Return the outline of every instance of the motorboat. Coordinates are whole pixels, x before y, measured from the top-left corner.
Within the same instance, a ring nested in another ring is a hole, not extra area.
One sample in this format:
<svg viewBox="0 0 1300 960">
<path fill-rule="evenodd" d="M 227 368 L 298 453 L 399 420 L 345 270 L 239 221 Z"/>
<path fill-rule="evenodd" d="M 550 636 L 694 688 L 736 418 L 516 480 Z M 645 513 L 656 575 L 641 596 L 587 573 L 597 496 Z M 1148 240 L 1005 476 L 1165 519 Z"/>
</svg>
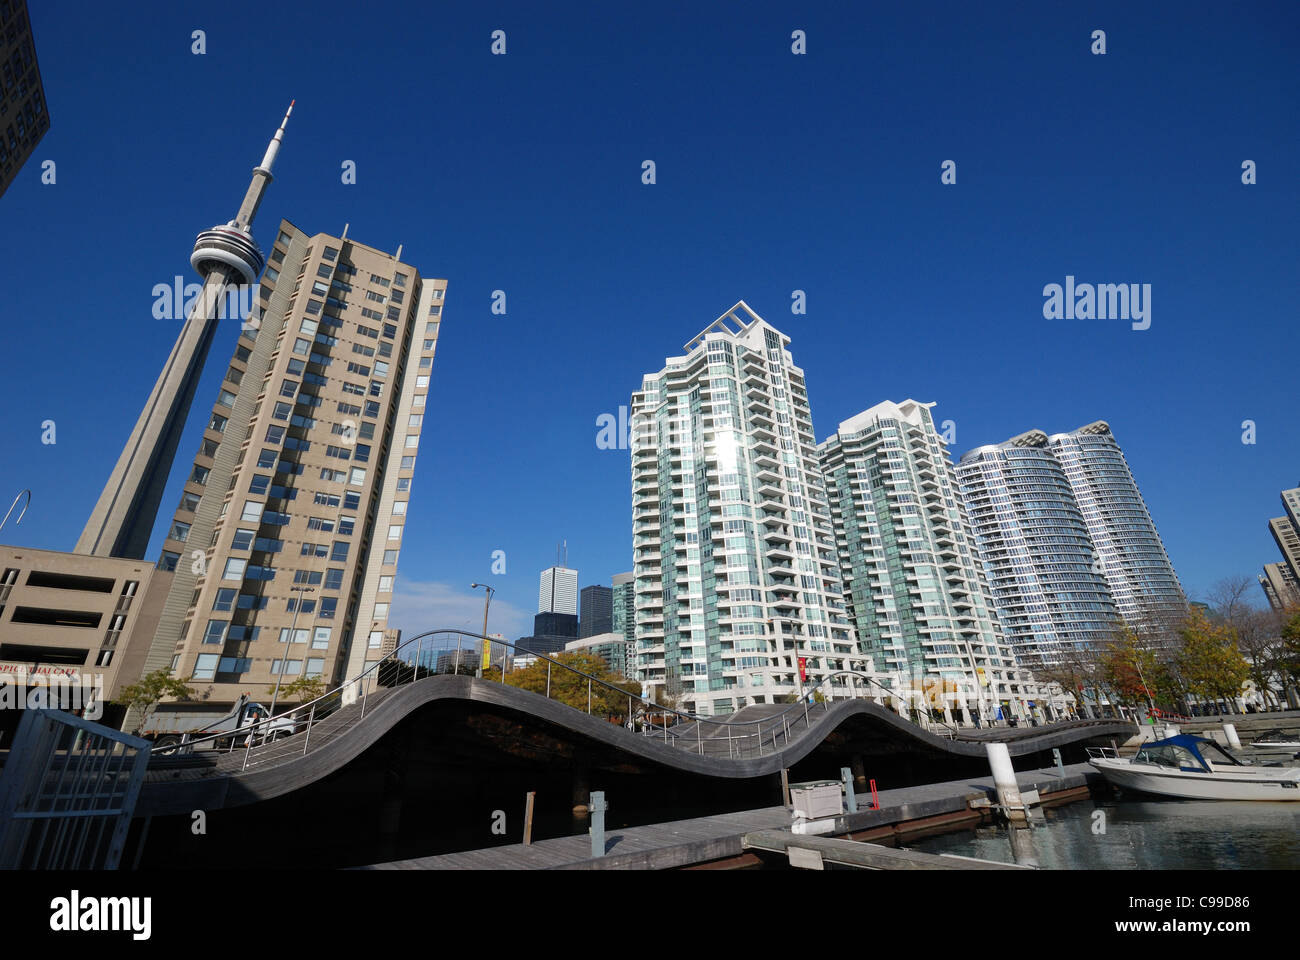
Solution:
<svg viewBox="0 0 1300 960">
<path fill-rule="evenodd" d="M 1300 739 L 1294 734 L 1285 733 L 1279 729 L 1274 729 L 1265 733 L 1249 743 L 1252 748 L 1274 750 L 1285 750 L 1296 751 L 1300 750 Z"/>
<path fill-rule="evenodd" d="M 1189 735 L 1178 735 L 1143 745 L 1133 758 L 1121 758 L 1110 748 L 1089 748 L 1090 763 L 1113 787 L 1162 796 L 1190 799 L 1269 801 L 1300 801 L 1300 767 L 1244 765 L 1211 739 Z"/>
</svg>

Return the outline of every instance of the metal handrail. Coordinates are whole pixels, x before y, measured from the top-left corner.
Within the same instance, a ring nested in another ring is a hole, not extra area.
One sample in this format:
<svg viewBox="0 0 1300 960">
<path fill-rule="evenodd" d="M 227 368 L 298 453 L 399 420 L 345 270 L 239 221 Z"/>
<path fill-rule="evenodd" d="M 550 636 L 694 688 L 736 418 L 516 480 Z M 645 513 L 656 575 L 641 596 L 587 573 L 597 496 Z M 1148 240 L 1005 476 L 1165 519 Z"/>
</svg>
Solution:
<svg viewBox="0 0 1300 960">
<path fill-rule="evenodd" d="M 188 753 L 198 744 L 230 738 L 232 751 L 235 740 L 244 735 L 245 769 L 260 730 L 263 745 L 278 742 L 267 737 L 277 723 L 289 719 L 295 726 L 293 736 L 298 735 L 297 724 L 304 724 L 304 756 L 310 743 L 310 729 L 334 714 L 317 717 L 317 708 L 332 698 L 341 697 L 350 687 L 360 690 L 358 721 L 364 718 L 370 693 L 379 678 L 379 672 L 386 664 L 399 663 L 412 669 L 412 683 L 430 676 L 428 672 L 421 678 L 419 658 L 425 640 L 435 636 L 452 635 L 458 637 L 456 666 L 461 664 L 461 640 L 468 638 L 520 650 L 548 663 L 547 699 L 550 698 L 550 674 L 555 666 L 588 681 L 588 686 L 597 685 L 629 701 L 628 719 L 634 719 L 633 702 L 644 706 L 639 715 L 648 717 L 657 713 L 664 717 L 663 727 L 648 722 L 641 731 L 646 736 L 663 736 L 664 741 L 703 754 L 703 741 L 728 742 L 730 757 L 737 755 L 732 746 L 735 741 L 753 741 L 751 753 L 763 754 L 766 742 L 770 739 L 774 753 L 779 735 L 787 745 L 790 741 L 790 713 L 801 710 L 807 727 L 812 728 L 807 700 L 835 677 L 849 676 L 865 681 L 892 699 L 900 694 L 882 685 L 868 674 L 851 670 L 835 671 L 804 691 L 803 697 L 772 716 L 747 721 L 731 721 L 699 716 L 661 704 L 613 685 L 542 653 L 527 650 L 511 642 L 456 628 L 443 628 L 422 633 L 404 641 L 354 678 L 346 680 L 317 697 L 272 716 L 247 724 L 176 744 L 155 748 L 152 754 L 159 756 L 184 749 Z M 675 718 L 674 726 L 696 723 L 695 737 L 670 728 L 666 719 L 670 714 Z M 722 736 L 702 736 L 702 723 L 726 729 Z M 413 647 L 416 653 L 413 663 L 408 664 L 397 655 Z M 732 733 L 737 728 L 754 727 L 752 732 Z M 946 723 L 930 720 L 931 724 L 948 727 Z M 307 720 L 302 719 L 303 710 L 308 712 Z M 588 714 L 592 706 L 589 692 Z"/>
<path fill-rule="evenodd" d="M 0 522 L 0 528 L 2 530 L 18 501 L 26 494 L 27 500 L 24 504 L 19 516 L 15 522 L 16 526 L 20 524 L 31 502 L 32 496 L 32 492 L 28 487 L 17 494 L 5 516 Z"/>
</svg>

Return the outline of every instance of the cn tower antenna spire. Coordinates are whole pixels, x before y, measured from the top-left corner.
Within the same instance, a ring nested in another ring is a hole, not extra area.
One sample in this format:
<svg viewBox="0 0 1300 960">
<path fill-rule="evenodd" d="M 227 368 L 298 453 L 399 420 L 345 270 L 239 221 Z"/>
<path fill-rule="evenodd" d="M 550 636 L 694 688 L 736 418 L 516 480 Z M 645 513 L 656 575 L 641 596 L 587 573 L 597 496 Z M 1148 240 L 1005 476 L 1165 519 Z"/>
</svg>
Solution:
<svg viewBox="0 0 1300 960">
<path fill-rule="evenodd" d="M 293 100 L 254 174 L 235 219 L 200 233 L 191 255 L 191 264 L 203 280 L 203 293 L 196 299 L 168 359 L 78 541 L 76 553 L 137 559 L 144 557 L 178 443 L 215 332 L 223 298 L 230 287 L 256 284 L 266 262 L 250 230 L 269 181 L 294 104 Z"/>
<path fill-rule="evenodd" d="M 267 186 L 272 179 L 272 168 L 283 140 L 284 133 L 296 99 L 293 98 L 279 127 L 269 143 L 261 163 L 253 171 L 253 178 L 235 220 L 229 225 L 245 229 L 250 227 L 258 209 Z"/>
</svg>

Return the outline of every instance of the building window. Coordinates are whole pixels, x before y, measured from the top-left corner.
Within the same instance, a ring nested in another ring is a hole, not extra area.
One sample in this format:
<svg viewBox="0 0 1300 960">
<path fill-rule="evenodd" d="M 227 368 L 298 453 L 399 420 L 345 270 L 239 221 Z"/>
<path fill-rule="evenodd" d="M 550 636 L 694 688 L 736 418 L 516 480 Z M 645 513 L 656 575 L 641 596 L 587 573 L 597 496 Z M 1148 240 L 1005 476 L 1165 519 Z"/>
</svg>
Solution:
<svg viewBox="0 0 1300 960">
<path fill-rule="evenodd" d="M 390 549 L 384 551 L 383 564 L 386 565 L 396 565 L 398 561 L 398 550 Z"/>
<path fill-rule="evenodd" d="M 306 661 L 306 676 L 311 677 L 322 676 L 324 668 L 324 658 L 308 658 Z"/>
<path fill-rule="evenodd" d="M 332 627 L 324 626 L 315 627 L 312 642 L 312 649 L 327 649 L 329 645 L 332 633 Z"/>
<path fill-rule="evenodd" d="M 175 571 L 179 557 L 179 554 L 171 552 L 163 551 L 157 565 L 159 569 L 166 571 Z"/>
<path fill-rule="evenodd" d="M 242 520 L 250 522 L 256 522 L 260 520 L 263 512 L 263 504 L 256 501 L 245 501 L 241 516 Z"/>
<path fill-rule="evenodd" d="M 341 590 L 344 570 L 341 568 L 329 568 L 326 572 L 323 589 L 328 590 Z"/>
<path fill-rule="evenodd" d="M 222 578 L 224 580 L 238 580 L 242 579 L 248 561 L 241 558 L 229 558 L 225 566 Z"/>
<path fill-rule="evenodd" d="M 390 525 L 387 538 L 389 540 L 399 540 L 402 533 L 402 525 L 398 524 Z"/>
<path fill-rule="evenodd" d="M 173 525 L 169 534 L 169 538 L 183 543 L 187 540 L 191 527 L 190 523 L 185 523 L 177 520 Z"/>
<path fill-rule="evenodd" d="M 199 466 L 195 466 L 190 481 L 201 484 L 206 484 L 210 472 L 209 468 Z"/>
<path fill-rule="evenodd" d="M 403 515 L 406 513 L 407 505 L 407 501 L 394 501 L 392 508 L 392 515 L 397 516 Z"/>
<path fill-rule="evenodd" d="M 379 592 L 392 592 L 393 576 L 389 575 L 385 575 L 380 577 L 378 588 Z"/>
<path fill-rule="evenodd" d="M 405 470 L 410 470 L 414 468 L 415 456 L 402 456 L 400 463 L 400 469 Z"/>
<path fill-rule="evenodd" d="M 350 544 L 346 541 L 334 541 L 330 559 L 335 562 L 344 562 L 347 560 Z"/>
<path fill-rule="evenodd" d="M 363 486 L 366 478 L 366 470 L 362 468 L 357 468 L 353 467 L 351 471 L 350 478 L 350 485 L 357 486 Z"/>
<path fill-rule="evenodd" d="M 197 658 L 195 668 L 191 679 L 200 680 L 209 680 L 213 679 L 216 667 L 219 660 L 219 654 L 200 654 Z"/>
<path fill-rule="evenodd" d="M 212 619 L 208 621 L 202 642 L 205 644 L 219 644 L 224 641 L 226 629 L 228 625 L 228 621 Z"/>
<path fill-rule="evenodd" d="M 235 401 L 236 395 L 230 391 L 222 389 L 219 393 L 217 403 L 224 406 L 231 407 Z"/>
<path fill-rule="evenodd" d="M 415 434 L 408 434 L 405 439 L 404 447 L 408 449 L 418 448 L 419 435 Z"/>
<path fill-rule="evenodd" d="M 385 602 L 380 603 L 376 603 L 374 609 L 374 619 L 387 619 L 389 604 Z"/>
<path fill-rule="evenodd" d="M 237 591 L 232 588 L 219 588 L 212 607 L 213 611 L 231 611 L 233 607 Z"/>
<path fill-rule="evenodd" d="M 323 619 L 331 619 L 335 617 L 338 602 L 338 598 L 329 597 L 321 598 L 319 617 Z"/>
</svg>

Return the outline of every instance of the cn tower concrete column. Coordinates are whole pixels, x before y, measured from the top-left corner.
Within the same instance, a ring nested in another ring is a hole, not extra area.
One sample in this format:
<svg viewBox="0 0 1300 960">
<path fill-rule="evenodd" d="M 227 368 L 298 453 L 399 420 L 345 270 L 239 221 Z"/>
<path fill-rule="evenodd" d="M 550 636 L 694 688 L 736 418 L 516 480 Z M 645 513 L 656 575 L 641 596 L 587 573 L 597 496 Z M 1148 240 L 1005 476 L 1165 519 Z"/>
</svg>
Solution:
<svg viewBox="0 0 1300 960">
<path fill-rule="evenodd" d="M 203 289 L 192 309 L 78 541 L 74 553 L 143 559 L 164 489 L 198 381 L 215 334 L 218 312 L 232 272 L 228 267 L 216 266 L 205 276 Z"/>
</svg>

